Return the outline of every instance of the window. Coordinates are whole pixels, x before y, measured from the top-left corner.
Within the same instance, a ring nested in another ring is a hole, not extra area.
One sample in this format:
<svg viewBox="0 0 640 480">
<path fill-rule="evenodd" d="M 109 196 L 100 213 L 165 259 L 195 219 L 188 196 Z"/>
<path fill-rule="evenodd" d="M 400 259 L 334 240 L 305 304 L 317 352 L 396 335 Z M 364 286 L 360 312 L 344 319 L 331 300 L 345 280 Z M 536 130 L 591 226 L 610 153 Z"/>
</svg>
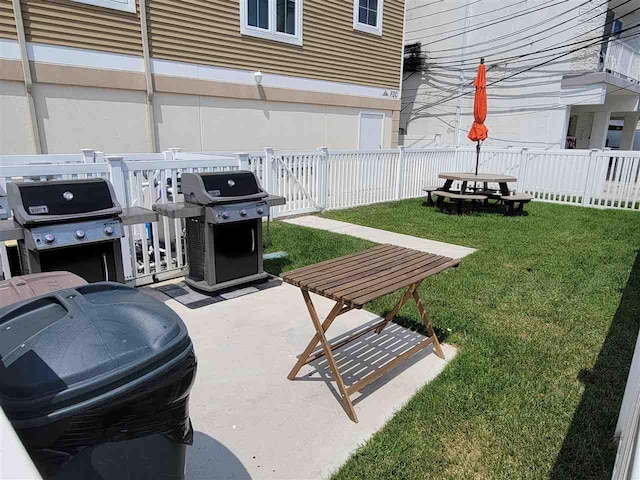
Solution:
<svg viewBox="0 0 640 480">
<path fill-rule="evenodd" d="M 107 8 L 129 12 L 136 13 L 136 4 L 135 0 L 73 0 L 73 1 L 86 4 Z"/>
<path fill-rule="evenodd" d="M 361 31 L 378 35 L 382 35 L 382 24 L 383 0 L 354 0 L 353 23 L 353 28 Z"/>
<path fill-rule="evenodd" d="M 241 34 L 294 44 L 302 46 L 302 0 L 241 0 Z"/>
</svg>

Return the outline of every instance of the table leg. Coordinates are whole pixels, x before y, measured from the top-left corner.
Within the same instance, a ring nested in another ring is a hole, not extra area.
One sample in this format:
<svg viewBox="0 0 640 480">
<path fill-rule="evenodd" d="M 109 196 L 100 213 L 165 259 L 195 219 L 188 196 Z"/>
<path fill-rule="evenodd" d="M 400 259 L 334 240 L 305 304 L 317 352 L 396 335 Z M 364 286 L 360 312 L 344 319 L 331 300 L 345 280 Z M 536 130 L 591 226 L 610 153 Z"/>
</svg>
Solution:
<svg viewBox="0 0 640 480">
<path fill-rule="evenodd" d="M 464 181 L 463 180 L 460 193 L 464 195 L 467 189 L 468 182 Z"/>
<path fill-rule="evenodd" d="M 417 287 L 417 283 L 409 286 L 399 301 L 394 307 L 386 316 L 383 322 L 376 328 L 375 332 L 379 335 L 389 322 L 395 317 L 398 312 L 414 292 Z"/>
<path fill-rule="evenodd" d="M 509 196 L 510 194 L 510 192 L 508 188 L 508 184 L 505 182 L 500 182 L 499 184 L 501 195 L 505 196 Z"/>
<path fill-rule="evenodd" d="M 340 373 L 325 335 L 326 330 L 320 322 L 319 318 L 307 290 L 302 290 L 303 295 L 309 311 L 310 315 L 326 357 L 343 400 L 344 405 L 348 415 L 354 423 L 358 423 L 358 419 L 354 409 L 346 387 Z M 337 302 L 336 306 L 332 310 L 332 314 L 335 310 L 334 319 L 337 315 L 342 306 L 342 302 Z M 324 323 L 327 323 L 328 317 Z"/>
<path fill-rule="evenodd" d="M 441 190 L 445 192 L 446 192 L 450 191 L 451 187 L 453 184 L 453 180 L 451 180 L 447 179 L 444 185 Z M 443 208 L 444 198 L 445 197 L 437 197 L 436 204 L 437 207 L 441 209 Z"/>
<path fill-rule="evenodd" d="M 288 379 L 293 380 L 299 371 L 306 362 L 309 356 L 315 348 L 320 340 L 320 335 L 316 333 L 303 352 L 300 356 L 296 364 L 288 375 Z M 337 317 L 342 309 L 343 303 L 339 301 L 334 306 L 321 326 L 324 333 Z M 314 314 L 317 319 L 317 313 L 307 290 L 301 290 L 310 315 L 313 319 Z"/>
<path fill-rule="evenodd" d="M 445 359 L 445 357 L 435 333 L 429 319 L 428 313 L 424 307 L 417 291 L 418 290 L 414 290 L 413 297 L 417 306 L 421 316 L 429 335 L 433 340 L 434 349 L 436 353 L 440 358 Z"/>
</svg>

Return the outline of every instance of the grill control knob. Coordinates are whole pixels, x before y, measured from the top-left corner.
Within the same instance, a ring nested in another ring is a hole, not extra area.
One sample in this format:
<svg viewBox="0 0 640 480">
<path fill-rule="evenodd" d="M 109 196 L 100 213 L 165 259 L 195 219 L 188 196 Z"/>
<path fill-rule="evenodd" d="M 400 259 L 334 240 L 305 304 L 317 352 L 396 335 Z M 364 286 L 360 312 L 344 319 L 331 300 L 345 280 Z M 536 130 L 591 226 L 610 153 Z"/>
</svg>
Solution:
<svg viewBox="0 0 640 480">
<path fill-rule="evenodd" d="M 247 210 L 245 209 L 241 209 L 239 213 L 240 213 L 240 215 L 244 217 L 245 216 L 247 215 Z"/>
<path fill-rule="evenodd" d="M 50 244 L 54 242 L 55 241 L 55 237 L 53 234 L 49 233 L 47 234 L 45 234 L 44 238 L 45 242 Z"/>
<path fill-rule="evenodd" d="M 229 212 L 225 211 L 222 214 L 222 218 L 224 219 L 228 219 L 230 215 Z"/>
<path fill-rule="evenodd" d="M 113 235 L 114 231 L 113 227 L 111 226 L 106 226 L 104 229 L 104 233 L 108 236 L 109 236 Z"/>
<path fill-rule="evenodd" d="M 76 230 L 74 234 L 77 239 L 82 239 L 85 237 L 85 233 L 83 230 L 79 229 L 80 230 Z"/>
<path fill-rule="evenodd" d="M 257 213 L 260 215 L 262 215 L 264 212 L 264 208 L 262 207 L 258 207 L 257 209 Z"/>
</svg>

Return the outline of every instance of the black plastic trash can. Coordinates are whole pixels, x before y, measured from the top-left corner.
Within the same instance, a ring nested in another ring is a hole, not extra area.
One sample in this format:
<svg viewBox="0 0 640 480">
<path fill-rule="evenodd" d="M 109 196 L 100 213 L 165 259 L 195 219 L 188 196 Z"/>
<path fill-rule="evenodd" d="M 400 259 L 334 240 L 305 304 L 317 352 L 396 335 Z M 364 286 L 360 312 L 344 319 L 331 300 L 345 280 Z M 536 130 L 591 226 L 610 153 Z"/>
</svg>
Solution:
<svg viewBox="0 0 640 480">
<path fill-rule="evenodd" d="M 103 282 L 62 290 L 11 305 L 0 310 L 0 403 L 41 473 L 46 479 L 183 479 L 186 447 L 193 442 L 188 406 L 189 394 L 196 374 L 196 357 L 185 325 L 175 313 L 161 302 L 132 288 L 113 283 Z"/>
</svg>

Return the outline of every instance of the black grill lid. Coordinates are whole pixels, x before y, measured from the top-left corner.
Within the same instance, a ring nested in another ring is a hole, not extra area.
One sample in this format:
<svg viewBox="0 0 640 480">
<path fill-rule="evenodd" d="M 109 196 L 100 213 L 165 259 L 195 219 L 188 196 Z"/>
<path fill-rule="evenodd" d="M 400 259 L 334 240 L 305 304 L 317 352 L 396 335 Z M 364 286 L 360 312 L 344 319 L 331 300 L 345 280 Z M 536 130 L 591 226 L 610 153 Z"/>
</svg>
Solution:
<svg viewBox="0 0 640 480">
<path fill-rule="evenodd" d="M 77 180 L 15 183 L 7 185 L 10 206 L 13 210 L 16 221 L 21 224 L 46 223 L 75 220 L 84 220 L 92 217 L 105 216 L 115 216 L 121 214 L 121 209 L 115 198 L 112 188 L 109 182 L 103 179 L 83 179 Z"/>
<path fill-rule="evenodd" d="M 16 419 L 36 419 L 45 416 L 65 416 L 82 402 L 98 400 L 123 385 L 130 384 L 155 369 L 162 368 L 192 346 L 186 328 L 178 315 L 161 302 L 133 288 L 109 282 L 101 282 L 53 293 L 15 304 L 0 310 L 0 403 L 10 417 Z"/>
<path fill-rule="evenodd" d="M 183 173 L 181 180 L 181 187 L 187 201 L 193 203 L 204 204 L 237 202 L 260 199 L 269 195 L 261 187 L 256 177 L 251 171 L 239 171 L 204 173 Z"/>
</svg>

